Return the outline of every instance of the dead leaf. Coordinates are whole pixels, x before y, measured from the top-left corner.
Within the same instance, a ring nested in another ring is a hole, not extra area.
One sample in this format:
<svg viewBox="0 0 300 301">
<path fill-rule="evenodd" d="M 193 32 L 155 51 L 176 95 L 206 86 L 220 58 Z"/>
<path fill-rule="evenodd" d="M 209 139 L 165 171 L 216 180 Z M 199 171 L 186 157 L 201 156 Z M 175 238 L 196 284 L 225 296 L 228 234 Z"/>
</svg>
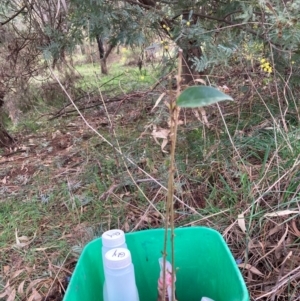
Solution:
<svg viewBox="0 0 300 301">
<path fill-rule="evenodd" d="M 18 231 L 17 229 L 15 230 L 16 244 L 13 245 L 13 247 L 19 248 L 19 249 L 29 245 L 29 244 L 33 242 L 36 236 L 36 232 L 35 231 L 34 235 L 32 239 L 30 239 L 26 236 L 24 236 L 18 237 Z"/>
<path fill-rule="evenodd" d="M 0 294 L 0 299 L 5 298 L 3 297 L 7 296 L 6 301 L 14 301 L 16 296 L 16 292 L 15 288 L 10 286 L 8 281 L 5 286 L 2 294 Z"/>
<path fill-rule="evenodd" d="M 299 214 L 300 212 L 297 210 L 283 210 L 281 211 L 280 211 L 269 213 L 264 214 L 264 217 L 272 217 L 283 216 L 293 214 Z"/>
<path fill-rule="evenodd" d="M 300 237 L 300 232 L 297 227 L 296 225 L 296 221 L 294 220 L 292 220 L 292 228 L 294 232 L 293 234 L 297 236 L 298 237 Z"/>
<path fill-rule="evenodd" d="M 24 296 L 25 292 L 24 293 L 24 288 L 25 280 L 24 280 L 19 284 L 18 289 L 19 290 L 17 290 L 19 295 L 22 297 Z"/>
<path fill-rule="evenodd" d="M 28 299 L 28 301 L 38 301 L 42 300 L 42 298 L 41 294 L 39 294 L 37 290 L 33 288 L 32 293 Z"/>
<path fill-rule="evenodd" d="M 65 0 L 61 0 L 61 1 L 66 13 L 68 12 L 68 10 Z"/>
<path fill-rule="evenodd" d="M 56 130 L 56 131 L 52 133 L 52 139 L 56 139 L 55 138 L 62 135 L 61 131 L 60 130 Z"/>
<path fill-rule="evenodd" d="M 3 268 L 4 274 L 5 274 L 9 273 L 10 269 L 10 266 L 4 266 Z"/>
<path fill-rule="evenodd" d="M 210 126 L 210 124 L 209 124 L 206 112 L 204 108 L 200 107 L 201 108 L 194 109 L 193 112 L 196 117 L 198 120 L 209 128 Z M 199 114 L 199 113 L 200 111 L 202 119 Z M 199 112 L 197 111 L 199 110 Z"/>
<path fill-rule="evenodd" d="M 166 101 L 164 101 L 164 103 L 169 110 L 170 108 L 170 104 Z"/>
<path fill-rule="evenodd" d="M 167 139 L 163 139 L 161 146 L 161 150 L 166 153 L 168 152 L 166 151 L 164 151 L 165 146 L 167 145 L 168 141 Z"/>
<path fill-rule="evenodd" d="M 33 291 L 34 290 L 34 286 L 38 284 L 43 281 L 45 281 L 45 279 L 39 278 L 40 279 L 36 279 L 32 281 L 29 285 L 26 290 L 26 295 L 28 295 L 30 291 Z"/>
<path fill-rule="evenodd" d="M 7 297 L 7 291 L 5 290 L 4 289 L 3 293 L 0 294 L 0 300 L 2 300 L 6 295 Z"/>
<path fill-rule="evenodd" d="M 150 217 L 146 215 L 142 215 L 140 218 L 141 221 L 143 221 L 147 223 L 151 223 L 152 221 L 151 217 Z"/>
<path fill-rule="evenodd" d="M 244 216 L 244 214 L 242 213 L 238 215 L 238 224 L 241 229 L 245 234 L 247 230 L 246 229 L 245 221 Z"/>
<path fill-rule="evenodd" d="M 293 253 L 291 250 L 287 255 L 283 261 L 280 265 L 281 266 L 283 266 L 288 259 L 290 259 L 293 254 Z"/>
<path fill-rule="evenodd" d="M 7 298 L 6 301 L 14 301 L 16 296 L 16 289 L 12 289 Z"/>
<path fill-rule="evenodd" d="M 198 82 L 199 82 L 203 84 L 204 85 L 206 85 L 206 82 L 202 79 L 196 79 L 193 81 Z"/>
<path fill-rule="evenodd" d="M 184 121 L 182 120 L 178 120 L 177 125 L 179 126 L 184 124 Z M 168 122 L 168 126 L 171 127 L 171 121 L 169 118 Z"/>
<path fill-rule="evenodd" d="M 58 248 L 58 246 L 52 245 L 54 246 L 46 247 L 36 248 L 33 250 L 38 251 L 44 251 L 49 249 Z"/>
<path fill-rule="evenodd" d="M 170 133 L 170 130 L 168 129 L 159 128 L 158 130 L 156 126 L 153 126 L 153 130 L 151 134 L 157 144 L 161 146 L 161 150 L 165 153 L 167 153 L 168 152 L 164 150 L 164 147 L 167 145 L 168 141 L 168 137 Z M 157 138 L 163 139 L 161 145 L 157 139 Z"/>
<path fill-rule="evenodd" d="M 231 90 L 225 85 L 221 86 L 218 86 L 218 89 L 223 92 L 226 93 L 227 93 Z"/>
<path fill-rule="evenodd" d="M 65 0 L 58 0 L 57 5 L 57 10 L 55 18 L 57 18 L 59 14 L 60 10 L 60 5 L 62 4 L 64 9 L 67 14 L 68 11 L 67 6 Z"/>
<path fill-rule="evenodd" d="M 32 273 L 35 269 L 35 264 L 32 269 L 32 267 L 25 267 L 26 270 L 28 274 Z"/>
<path fill-rule="evenodd" d="M 129 223 L 126 221 L 124 224 L 124 232 L 129 232 L 130 228 Z"/>
<path fill-rule="evenodd" d="M 17 277 L 24 271 L 25 271 L 25 269 L 21 269 L 17 271 L 13 273 L 13 274 L 10 278 L 11 280 Z"/>
<path fill-rule="evenodd" d="M 238 264 L 238 267 L 246 269 L 250 271 L 254 274 L 258 275 L 259 276 L 264 276 L 258 269 L 253 266 L 249 264 Z"/>
<path fill-rule="evenodd" d="M 57 12 L 56 13 L 55 18 L 56 20 L 60 11 L 60 0 L 58 0 L 57 7 Z"/>
<path fill-rule="evenodd" d="M 163 93 L 162 93 L 156 101 L 154 106 L 151 110 L 152 113 L 153 111 L 158 105 L 163 98 L 166 94 L 165 92 Z"/>
<path fill-rule="evenodd" d="M 269 231 L 266 236 L 268 237 L 273 235 L 281 230 L 282 228 L 283 227 L 277 225 Z"/>
</svg>

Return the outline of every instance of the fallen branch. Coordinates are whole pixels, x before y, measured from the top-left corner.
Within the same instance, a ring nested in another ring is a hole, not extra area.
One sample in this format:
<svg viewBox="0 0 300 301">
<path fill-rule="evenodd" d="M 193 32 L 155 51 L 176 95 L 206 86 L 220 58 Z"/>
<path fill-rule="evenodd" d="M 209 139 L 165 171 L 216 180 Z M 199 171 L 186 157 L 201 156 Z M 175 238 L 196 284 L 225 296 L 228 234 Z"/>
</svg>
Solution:
<svg viewBox="0 0 300 301">
<path fill-rule="evenodd" d="M 145 92 L 139 92 L 131 94 L 126 95 L 123 97 L 117 97 L 105 100 L 105 104 L 116 102 L 121 102 L 118 106 L 116 110 L 116 112 L 117 112 L 120 106 L 124 101 L 129 99 L 131 98 L 144 96 L 145 95 L 152 91 L 147 91 Z M 66 116 L 78 111 L 75 109 L 70 110 L 66 111 L 64 107 L 63 109 L 61 109 L 52 117 L 48 119 L 50 121 L 55 119 L 63 115 L 65 115 Z M 79 110 L 82 111 L 93 108 L 99 106 L 103 105 L 103 104 L 102 100 L 97 100 L 97 103 L 93 102 L 93 104 L 89 106 L 86 106 L 78 107 Z"/>
<path fill-rule="evenodd" d="M 85 95 L 81 96 L 74 100 L 75 103 L 79 101 L 79 100 L 83 98 L 87 95 L 91 95 L 95 94 L 96 91 L 100 88 L 104 86 L 115 79 L 119 77 L 124 75 L 124 73 L 123 73 L 116 76 L 105 82 L 98 87 L 98 89 L 94 90 L 89 93 L 88 93 Z M 65 114 L 76 111 L 77 110 L 74 110 L 66 112 L 65 109 L 73 104 L 69 103 L 66 105 L 57 112 L 54 114 L 48 114 L 51 115 L 55 115 L 48 120 L 52 120 Z M 79 109 L 85 109 L 92 108 L 98 105 L 99 104 L 88 107 L 82 108 Z"/>
</svg>

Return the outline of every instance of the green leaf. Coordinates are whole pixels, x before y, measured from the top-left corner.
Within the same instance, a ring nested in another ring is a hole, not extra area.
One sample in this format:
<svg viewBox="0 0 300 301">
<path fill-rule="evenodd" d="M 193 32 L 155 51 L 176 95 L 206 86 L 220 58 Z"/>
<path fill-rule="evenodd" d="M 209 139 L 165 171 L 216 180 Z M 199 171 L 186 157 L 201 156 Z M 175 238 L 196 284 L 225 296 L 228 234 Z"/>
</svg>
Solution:
<svg viewBox="0 0 300 301">
<path fill-rule="evenodd" d="M 181 107 L 190 108 L 201 107 L 219 102 L 220 101 L 229 100 L 233 101 L 232 97 L 229 96 L 217 89 L 209 86 L 191 86 L 184 90 L 179 96 L 177 100 L 177 106 Z"/>
</svg>

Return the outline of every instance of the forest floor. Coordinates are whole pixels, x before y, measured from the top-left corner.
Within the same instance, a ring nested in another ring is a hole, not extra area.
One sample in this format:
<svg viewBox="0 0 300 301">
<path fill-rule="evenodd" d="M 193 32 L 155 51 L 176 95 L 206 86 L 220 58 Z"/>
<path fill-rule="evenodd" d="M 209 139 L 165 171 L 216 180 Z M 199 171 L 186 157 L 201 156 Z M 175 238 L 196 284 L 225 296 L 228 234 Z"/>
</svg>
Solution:
<svg viewBox="0 0 300 301">
<path fill-rule="evenodd" d="M 169 158 L 168 131 L 168 109 L 164 102 L 168 98 L 167 93 L 163 100 L 157 101 L 167 91 L 161 84 L 154 89 L 148 88 L 156 81 L 146 80 L 138 74 L 135 78 L 137 84 L 133 89 L 124 82 L 125 90 L 113 93 L 97 89 L 75 102 L 82 116 L 67 100 L 63 105 L 39 114 L 30 112 L 14 132 L 15 145 L 0 152 L 0 300 L 61 300 L 80 254 L 86 244 L 110 228 L 119 228 L 127 232 L 163 227 Z M 175 219 L 176 227 L 207 226 L 220 231 L 227 243 L 244 277 L 252 300 L 296 300 L 300 298 L 299 274 L 300 252 L 300 222 L 299 218 L 300 178 L 299 166 L 300 150 L 300 134 L 298 114 L 289 107 L 287 113 L 282 117 L 279 107 L 283 105 L 272 80 L 264 81 L 259 70 L 248 80 L 249 72 L 235 68 L 229 77 L 220 77 L 212 83 L 228 92 L 236 101 L 206 108 L 205 112 L 196 110 L 182 110 L 180 117 L 181 123 L 178 134 L 177 160 Z M 125 78 L 128 71 L 121 72 Z"/>
</svg>

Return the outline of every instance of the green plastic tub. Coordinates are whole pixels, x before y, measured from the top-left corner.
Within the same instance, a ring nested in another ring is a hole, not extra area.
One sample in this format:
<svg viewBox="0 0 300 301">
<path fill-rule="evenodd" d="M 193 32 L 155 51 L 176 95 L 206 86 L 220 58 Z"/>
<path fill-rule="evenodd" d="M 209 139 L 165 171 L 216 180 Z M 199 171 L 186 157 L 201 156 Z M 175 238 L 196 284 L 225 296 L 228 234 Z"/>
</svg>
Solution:
<svg viewBox="0 0 300 301">
<path fill-rule="evenodd" d="M 190 228 L 179 228 L 175 230 L 175 262 L 177 270 L 176 275 L 176 293 L 178 301 L 200 301 L 203 296 L 209 297 L 216 301 L 249 301 L 249 297 L 245 283 L 235 261 L 230 252 L 222 236 L 216 231 L 208 228 L 200 227 L 192 227 Z M 163 247 L 164 229 L 155 229 L 126 234 L 126 241 L 132 255 L 140 301 L 157 301 L 157 283 L 159 276 L 159 265 L 158 260 L 162 255 Z M 103 301 L 102 290 L 104 281 L 103 268 L 101 253 L 102 244 L 100 238 L 89 243 L 84 249 L 80 257 L 70 282 L 63 301 Z M 168 254 L 170 254 L 170 246 L 168 246 Z"/>
</svg>

